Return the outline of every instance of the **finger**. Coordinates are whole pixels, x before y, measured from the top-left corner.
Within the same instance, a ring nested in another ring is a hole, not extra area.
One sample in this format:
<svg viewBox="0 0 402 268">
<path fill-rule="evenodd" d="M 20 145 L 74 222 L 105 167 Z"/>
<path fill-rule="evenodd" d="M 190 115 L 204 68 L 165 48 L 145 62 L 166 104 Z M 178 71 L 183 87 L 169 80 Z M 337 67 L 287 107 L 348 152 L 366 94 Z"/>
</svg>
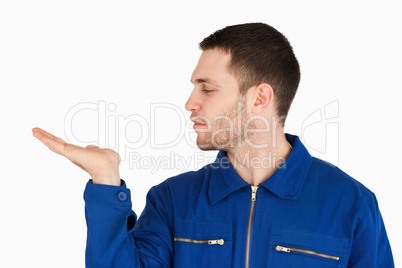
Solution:
<svg viewBox="0 0 402 268">
<path fill-rule="evenodd" d="M 64 151 L 65 143 L 61 143 L 52 138 L 50 138 L 42 133 L 37 133 L 33 135 L 36 137 L 45 145 L 52 151 L 59 154 L 64 155 Z"/>
<path fill-rule="evenodd" d="M 55 136 L 48 132 L 42 129 L 38 128 L 34 128 L 33 130 L 33 134 L 36 138 L 36 134 L 37 136 L 39 132 L 41 134 L 38 136 L 42 136 L 43 135 L 48 137 L 49 138 L 61 143 L 66 143 L 65 141 L 60 138 Z"/>
<path fill-rule="evenodd" d="M 44 144 L 52 151 L 59 154 L 64 155 L 65 153 L 66 142 L 63 140 L 45 131 L 40 129 L 35 129 L 37 130 L 33 131 L 33 135 L 37 138 Z"/>
<path fill-rule="evenodd" d="M 91 149 L 100 149 L 98 146 L 94 145 L 89 145 L 84 148 Z"/>
<path fill-rule="evenodd" d="M 51 139 L 61 143 L 64 143 L 64 141 L 49 133 L 41 129 L 36 129 L 38 130 L 33 131 L 33 135 L 40 140 L 44 139 L 46 136 L 49 139 Z"/>
</svg>

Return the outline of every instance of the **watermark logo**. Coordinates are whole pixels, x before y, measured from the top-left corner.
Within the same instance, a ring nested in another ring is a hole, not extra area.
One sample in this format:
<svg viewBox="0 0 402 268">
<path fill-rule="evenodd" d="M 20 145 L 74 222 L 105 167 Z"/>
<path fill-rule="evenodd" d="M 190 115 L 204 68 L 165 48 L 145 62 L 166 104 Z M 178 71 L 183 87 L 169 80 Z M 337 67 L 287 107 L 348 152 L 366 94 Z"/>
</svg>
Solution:
<svg viewBox="0 0 402 268">
<path fill-rule="evenodd" d="M 178 106 L 168 103 L 151 103 L 148 110 L 149 119 L 143 114 L 122 115 L 118 113 L 116 104 L 100 101 L 96 103 L 87 102 L 76 104 L 66 113 L 64 125 L 66 140 L 70 143 L 85 146 L 93 143 L 102 148 L 109 148 L 118 152 L 122 161 L 128 161 L 129 169 L 147 169 L 154 173 L 159 169 L 176 169 L 182 171 L 191 170 L 191 164 L 198 168 L 200 164 L 205 164 L 206 154 L 202 152 L 186 157 L 176 154 L 173 148 L 183 141 L 192 148 L 201 148 L 205 144 L 200 144 L 197 140 L 198 135 L 205 133 L 210 136 L 208 144 L 212 144 L 212 148 L 220 149 L 220 146 L 239 146 L 246 144 L 249 148 L 258 149 L 277 146 L 276 133 L 277 126 L 285 118 L 272 118 L 270 122 L 265 117 L 258 115 L 247 117 L 242 113 L 243 109 L 241 100 L 236 104 L 230 113 L 216 116 L 210 119 L 200 115 L 197 120 L 201 120 L 205 128 L 193 129 L 194 122 Z M 339 165 L 339 101 L 335 100 L 314 111 L 302 122 L 300 139 L 313 155 L 324 159 L 336 165 Z M 274 153 L 262 159 L 255 159 L 248 155 L 243 155 L 241 159 L 237 159 L 241 165 L 258 168 L 267 168 L 280 165 L 285 159 L 279 159 Z M 89 137 L 80 137 L 78 129 L 74 128 L 74 120 L 84 116 L 84 114 L 91 114 L 91 118 L 97 122 L 97 133 Z M 145 146 L 151 149 L 169 149 L 170 154 L 161 156 L 154 156 L 142 155 L 137 151 Z M 254 137 L 259 134 L 270 135 L 271 140 L 261 142 Z M 201 155 L 205 156 L 202 162 Z M 170 138 L 160 139 L 165 136 Z"/>
<path fill-rule="evenodd" d="M 300 139 L 312 154 L 329 162 L 335 165 L 339 165 L 339 100 L 335 100 L 316 110 L 309 115 L 302 123 Z"/>
<path fill-rule="evenodd" d="M 188 120 L 186 122 L 185 116 L 182 110 L 176 106 L 168 103 L 154 103 L 150 105 L 150 118 L 149 120 L 144 116 L 140 114 L 132 114 L 127 116 L 116 113 L 117 107 L 114 103 L 107 104 L 105 100 L 97 103 L 86 102 L 77 104 L 70 108 L 65 117 L 64 126 L 65 136 L 67 141 L 73 144 L 80 144 L 84 146 L 91 144 L 95 144 L 100 147 L 113 149 L 119 153 L 122 161 L 126 160 L 131 150 L 138 149 L 148 145 L 154 149 L 171 148 L 175 146 L 185 137 L 189 145 L 195 148 L 196 144 L 192 143 L 190 127 L 189 126 L 192 122 Z M 158 141 L 157 124 L 163 122 L 157 122 L 159 117 L 167 112 L 173 113 L 175 117 L 179 119 L 179 123 L 175 129 L 178 133 L 171 140 L 162 142 Z M 91 139 L 80 137 L 73 125 L 74 120 L 85 114 L 91 114 L 91 118 L 97 120 L 97 135 L 92 137 Z"/>
</svg>

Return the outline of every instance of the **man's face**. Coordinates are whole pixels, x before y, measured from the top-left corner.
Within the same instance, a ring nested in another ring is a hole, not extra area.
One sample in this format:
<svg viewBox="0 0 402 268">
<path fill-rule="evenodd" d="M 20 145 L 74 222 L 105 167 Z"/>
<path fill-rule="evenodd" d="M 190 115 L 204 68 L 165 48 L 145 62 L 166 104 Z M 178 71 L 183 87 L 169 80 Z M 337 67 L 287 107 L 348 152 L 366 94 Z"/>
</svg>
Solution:
<svg viewBox="0 0 402 268">
<path fill-rule="evenodd" d="M 227 69 L 230 59 L 230 55 L 217 50 L 205 50 L 202 54 L 191 78 L 194 88 L 185 106 L 186 110 L 191 112 L 190 118 L 194 123 L 193 129 L 198 133 L 197 142 L 198 147 L 203 150 L 224 150 L 228 151 L 232 148 L 239 146 L 244 138 L 242 131 L 244 124 L 248 116 L 245 97 L 241 98 L 239 95 L 239 88 L 238 83 L 234 76 L 230 74 Z"/>
</svg>

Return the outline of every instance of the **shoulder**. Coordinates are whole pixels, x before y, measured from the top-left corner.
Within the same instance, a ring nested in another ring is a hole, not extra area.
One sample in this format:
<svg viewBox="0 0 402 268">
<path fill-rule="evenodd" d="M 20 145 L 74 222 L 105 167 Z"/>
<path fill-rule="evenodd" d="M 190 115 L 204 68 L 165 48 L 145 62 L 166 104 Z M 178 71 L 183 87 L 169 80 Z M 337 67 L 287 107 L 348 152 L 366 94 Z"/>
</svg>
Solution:
<svg viewBox="0 0 402 268">
<path fill-rule="evenodd" d="M 305 183 L 305 188 L 304 195 L 309 196 L 315 196 L 314 199 L 315 200 L 323 205 L 327 205 L 333 213 L 337 212 L 342 214 L 344 218 L 350 218 L 351 224 L 355 226 L 362 220 L 372 216 L 379 214 L 379 209 L 376 197 L 374 193 L 359 181 L 351 176 L 340 168 L 323 160 L 313 157 L 313 159 L 309 174 Z"/>
<path fill-rule="evenodd" d="M 358 198 L 362 198 L 366 200 L 370 199 L 375 198 L 374 193 L 359 181 L 348 174 L 344 171 L 338 167 L 328 162 L 318 158 L 312 156 L 312 163 L 309 175 L 309 179 L 313 182 L 319 185 L 321 190 L 328 193 L 332 192 L 332 193 L 341 195 L 345 197 Z"/>
</svg>

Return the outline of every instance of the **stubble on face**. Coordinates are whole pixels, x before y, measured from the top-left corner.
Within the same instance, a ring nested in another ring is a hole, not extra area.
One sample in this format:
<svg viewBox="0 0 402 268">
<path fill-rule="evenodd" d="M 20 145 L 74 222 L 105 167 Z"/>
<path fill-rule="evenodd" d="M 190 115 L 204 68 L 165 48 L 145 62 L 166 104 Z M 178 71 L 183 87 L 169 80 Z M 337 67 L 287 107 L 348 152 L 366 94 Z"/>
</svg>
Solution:
<svg viewBox="0 0 402 268">
<path fill-rule="evenodd" d="M 247 110 L 247 99 L 245 95 L 239 95 L 234 103 L 225 111 L 220 115 L 216 115 L 206 123 L 210 126 L 207 131 L 198 134 L 197 141 L 197 145 L 202 151 L 217 150 L 221 150 L 229 152 L 237 148 L 241 148 L 244 144 L 245 140 L 248 138 L 246 134 L 245 127 L 246 122 L 250 119 Z M 248 125 L 249 129 L 254 127 L 254 123 Z"/>
</svg>

